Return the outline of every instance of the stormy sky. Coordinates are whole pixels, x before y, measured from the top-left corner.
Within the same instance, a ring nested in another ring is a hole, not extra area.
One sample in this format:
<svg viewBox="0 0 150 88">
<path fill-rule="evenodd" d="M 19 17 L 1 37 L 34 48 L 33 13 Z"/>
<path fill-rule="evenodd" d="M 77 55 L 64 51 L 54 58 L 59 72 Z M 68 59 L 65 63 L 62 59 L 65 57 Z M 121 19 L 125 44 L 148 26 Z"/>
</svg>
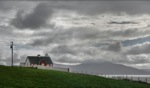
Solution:
<svg viewBox="0 0 150 88">
<path fill-rule="evenodd" d="M 66 1 L 18 1 L 13 1 L 0 1 L 0 56 L 0 64 L 6 65 L 10 65 L 11 57 L 11 51 L 9 46 L 13 40 L 14 44 L 14 62 L 17 66 L 20 62 L 25 62 L 26 56 L 39 54 L 43 55 L 47 52 L 51 57 L 54 63 L 65 64 L 74 64 L 90 62 L 101 62 L 105 61 L 123 64 L 139 68 L 150 68 L 150 1 L 122 1 L 117 0 L 97 1 L 99 0 L 92 1 L 86 0 L 82 1 L 78 0 Z"/>
</svg>

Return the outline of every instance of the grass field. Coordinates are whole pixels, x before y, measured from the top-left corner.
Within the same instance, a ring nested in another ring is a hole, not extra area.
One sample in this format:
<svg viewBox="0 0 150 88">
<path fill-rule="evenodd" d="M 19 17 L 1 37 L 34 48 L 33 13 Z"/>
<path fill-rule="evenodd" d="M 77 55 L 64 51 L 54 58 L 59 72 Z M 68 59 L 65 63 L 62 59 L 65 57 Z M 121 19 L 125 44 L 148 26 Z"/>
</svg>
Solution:
<svg viewBox="0 0 150 88">
<path fill-rule="evenodd" d="M 88 75 L 82 74 L 71 73 L 63 72 L 48 70 L 43 70 L 28 68 L 16 67 L 12 67 L 0 66 L 0 88 L 150 88 L 150 86 L 149 84 L 145 84 L 134 82 L 129 81 L 125 80 L 117 80 L 109 79 L 101 77 Z"/>
</svg>

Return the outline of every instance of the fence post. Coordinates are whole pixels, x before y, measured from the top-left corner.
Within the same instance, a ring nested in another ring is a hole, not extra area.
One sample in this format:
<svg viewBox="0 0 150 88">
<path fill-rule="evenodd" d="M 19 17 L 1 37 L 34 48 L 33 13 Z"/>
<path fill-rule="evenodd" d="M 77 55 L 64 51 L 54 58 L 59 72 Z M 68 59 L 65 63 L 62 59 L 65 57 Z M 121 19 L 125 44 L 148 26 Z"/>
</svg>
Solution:
<svg viewBox="0 0 150 88">
<path fill-rule="evenodd" d="M 118 81 L 119 80 L 119 76 L 117 76 Z"/>
<path fill-rule="evenodd" d="M 146 84 L 147 82 L 147 77 L 146 79 Z"/>
<path fill-rule="evenodd" d="M 127 75 L 126 74 L 126 79 L 128 79 Z"/>
<path fill-rule="evenodd" d="M 102 76 L 103 78 L 103 74 L 99 74 Z"/>
<path fill-rule="evenodd" d="M 139 78 L 138 76 L 138 81 L 140 81 Z"/>
<path fill-rule="evenodd" d="M 132 80 L 132 75 L 131 77 L 131 82 Z"/>
</svg>

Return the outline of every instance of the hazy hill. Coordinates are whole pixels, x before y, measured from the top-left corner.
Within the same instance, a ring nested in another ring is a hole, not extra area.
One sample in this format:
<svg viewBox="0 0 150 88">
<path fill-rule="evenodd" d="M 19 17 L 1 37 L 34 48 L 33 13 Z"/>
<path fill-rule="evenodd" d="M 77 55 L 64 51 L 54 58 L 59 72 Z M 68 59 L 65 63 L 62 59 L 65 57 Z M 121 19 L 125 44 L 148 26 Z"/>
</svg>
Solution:
<svg viewBox="0 0 150 88">
<path fill-rule="evenodd" d="M 120 75 L 146 75 L 150 74 L 150 73 L 142 70 L 127 66 L 119 64 L 116 64 L 108 62 L 104 62 L 102 63 L 84 63 L 76 66 L 72 66 L 71 69 L 72 71 L 81 72 L 93 73 L 98 74 L 96 73 L 101 74 L 105 74 Z"/>
<path fill-rule="evenodd" d="M 142 70 L 150 73 L 150 69 L 140 69 Z"/>
<path fill-rule="evenodd" d="M 42 70 L 30 68 L 14 67 L 12 67 L 0 66 L 0 88 L 150 88 L 150 85 L 146 84 L 144 84 L 136 82 L 124 80 L 117 80 L 105 78 L 97 76 L 94 76 L 82 74 L 72 73 L 62 72 L 50 70 Z"/>
</svg>

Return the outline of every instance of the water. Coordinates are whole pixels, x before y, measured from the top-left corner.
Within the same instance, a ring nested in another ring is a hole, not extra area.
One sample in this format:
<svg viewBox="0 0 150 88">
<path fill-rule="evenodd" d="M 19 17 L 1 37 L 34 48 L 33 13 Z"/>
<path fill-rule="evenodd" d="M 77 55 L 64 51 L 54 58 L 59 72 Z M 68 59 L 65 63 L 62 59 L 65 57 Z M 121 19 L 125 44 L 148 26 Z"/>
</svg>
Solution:
<svg viewBox="0 0 150 88">
<path fill-rule="evenodd" d="M 108 78 L 119 79 L 128 79 L 134 81 L 140 81 L 148 83 L 150 83 L 150 75 L 98 75 L 100 76 Z"/>
</svg>

